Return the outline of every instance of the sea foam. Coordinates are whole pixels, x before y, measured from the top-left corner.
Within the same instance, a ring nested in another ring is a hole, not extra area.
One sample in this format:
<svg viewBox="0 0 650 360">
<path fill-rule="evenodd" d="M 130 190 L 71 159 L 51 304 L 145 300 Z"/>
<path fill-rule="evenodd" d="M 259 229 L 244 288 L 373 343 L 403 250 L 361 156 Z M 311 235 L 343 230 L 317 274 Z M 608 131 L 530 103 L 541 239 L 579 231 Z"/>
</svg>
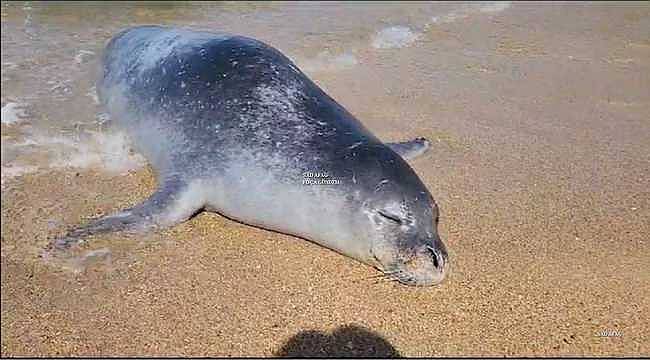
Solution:
<svg viewBox="0 0 650 360">
<path fill-rule="evenodd" d="M 1 118 L 0 120 L 2 124 L 9 125 L 17 123 L 21 121 L 26 115 L 24 109 L 24 104 L 9 102 L 1 108 Z"/>
<path fill-rule="evenodd" d="M 328 51 L 324 51 L 319 53 L 316 57 L 302 60 L 297 60 L 296 62 L 303 71 L 310 72 L 333 71 L 348 69 L 353 67 L 359 63 L 359 62 L 355 55 L 350 52 L 346 52 L 338 54 L 332 54 Z"/>
<path fill-rule="evenodd" d="M 372 41 L 372 46 L 377 49 L 398 48 L 406 47 L 410 45 L 420 38 L 421 34 L 412 31 L 410 27 L 404 26 L 391 26 L 378 31 L 375 35 Z"/>
<path fill-rule="evenodd" d="M 60 145 L 60 150 L 53 159 L 50 160 L 50 167 L 55 168 L 85 168 L 100 167 L 109 172 L 116 173 L 123 173 L 140 168 L 146 163 L 145 159 L 140 155 L 132 151 L 130 142 L 125 134 L 121 132 L 108 132 L 86 131 L 89 136 L 80 141 L 68 138 L 62 137 L 46 139 L 41 138 L 40 145 Z"/>
</svg>

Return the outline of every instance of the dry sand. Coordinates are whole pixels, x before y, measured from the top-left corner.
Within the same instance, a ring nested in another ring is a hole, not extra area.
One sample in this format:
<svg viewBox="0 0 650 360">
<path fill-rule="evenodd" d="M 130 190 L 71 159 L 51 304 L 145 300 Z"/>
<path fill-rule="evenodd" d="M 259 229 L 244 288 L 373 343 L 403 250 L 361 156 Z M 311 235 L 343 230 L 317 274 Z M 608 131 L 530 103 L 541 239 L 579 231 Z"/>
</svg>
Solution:
<svg viewBox="0 0 650 360">
<path fill-rule="evenodd" d="M 359 55 L 364 67 L 319 75 L 315 80 L 387 142 L 425 135 L 433 141 L 432 151 L 411 163 L 441 207 L 440 232 L 450 251 L 452 273 L 441 286 L 420 289 L 375 279 L 376 270 L 303 240 L 243 225 L 213 214 L 201 214 L 174 229 L 136 238 L 113 235 L 96 237 L 76 253 L 76 261 L 43 262 L 37 255 L 48 239 L 89 218 L 132 205 L 154 190 L 155 180 L 148 169 L 117 177 L 94 171 L 64 171 L 26 175 L 6 186 L 2 199 L 2 355 L 196 355 L 229 356 L 319 355 L 440 356 L 445 355 L 650 356 L 650 241 L 650 41 L 650 11 L 646 2 L 631 6 L 545 5 L 513 7 L 508 18 L 478 18 L 471 27 L 457 25 L 431 26 L 417 44 L 405 51 L 368 51 Z M 426 75 L 412 69 L 430 67 Z"/>
</svg>

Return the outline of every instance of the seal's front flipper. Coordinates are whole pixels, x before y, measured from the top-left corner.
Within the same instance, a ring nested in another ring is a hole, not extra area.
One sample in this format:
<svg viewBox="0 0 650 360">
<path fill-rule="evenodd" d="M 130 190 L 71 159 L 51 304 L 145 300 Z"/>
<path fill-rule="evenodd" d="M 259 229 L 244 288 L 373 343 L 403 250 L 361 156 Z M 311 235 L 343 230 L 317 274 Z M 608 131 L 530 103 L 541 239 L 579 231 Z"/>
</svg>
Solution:
<svg viewBox="0 0 650 360">
<path fill-rule="evenodd" d="M 204 202 L 200 192 L 190 188 L 185 182 L 175 179 L 170 179 L 162 182 L 159 188 L 146 200 L 132 208 L 126 209 L 117 213 L 94 220 L 87 224 L 71 231 L 65 236 L 51 242 L 48 248 L 62 250 L 83 242 L 85 237 L 97 234 L 121 231 L 143 232 L 158 228 L 165 228 L 184 221 L 189 218 L 203 207 Z"/>
<path fill-rule="evenodd" d="M 394 143 L 389 143 L 385 144 L 389 147 L 403 158 L 407 160 L 413 159 L 425 153 L 430 147 L 430 143 L 427 139 L 423 138 L 418 138 L 413 140 L 404 142 Z"/>
</svg>

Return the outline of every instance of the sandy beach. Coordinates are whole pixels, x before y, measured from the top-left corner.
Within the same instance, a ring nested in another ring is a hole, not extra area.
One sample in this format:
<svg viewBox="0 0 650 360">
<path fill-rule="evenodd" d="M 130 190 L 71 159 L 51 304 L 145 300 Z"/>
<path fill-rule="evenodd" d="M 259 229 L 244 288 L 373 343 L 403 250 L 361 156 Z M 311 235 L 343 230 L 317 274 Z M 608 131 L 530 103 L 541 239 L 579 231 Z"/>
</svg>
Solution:
<svg viewBox="0 0 650 360">
<path fill-rule="evenodd" d="M 440 205 L 440 232 L 450 253 L 451 273 L 440 286 L 415 288 L 379 278 L 377 270 L 305 240 L 244 225 L 212 213 L 203 213 L 171 229 L 137 237 L 115 234 L 94 237 L 66 259 L 44 260 L 38 256 L 49 240 L 82 222 L 138 203 L 155 189 L 156 181 L 147 165 L 119 173 L 105 171 L 103 165 L 47 167 L 9 178 L 10 165 L 3 163 L 1 253 L 1 356 L 422 356 L 650 356 L 650 108 L 650 5 L 640 3 L 505 3 L 468 10 L 458 4 L 421 19 L 393 5 L 367 5 L 377 22 L 363 19 L 357 28 L 292 36 L 278 25 L 295 16 L 295 23 L 309 23 L 309 4 L 281 4 L 270 11 L 263 5 L 231 9 L 220 24 L 167 17 L 144 8 L 135 20 L 87 31 L 73 19 L 49 18 L 54 29 L 67 21 L 74 23 L 63 36 L 73 36 L 95 54 L 117 29 L 141 23 L 157 22 L 223 30 L 254 36 L 285 51 L 327 92 L 384 141 L 401 141 L 424 135 L 433 142 L 430 152 L 410 163 Z M 2 106 L 25 98 L 40 80 L 17 75 L 42 65 L 49 53 L 41 49 L 31 61 L 18 62 L 18 46 L 31 47 L 25 31 L 27 11 L 20 5 L 2 3 Z M 47 104 L 25 116 L 93 117 L 95 110 L 85 93 L 92 84 L 89 68 L 82 68 L 80 78 L 71 84 L 73 95 L 59 103 Z M 6 122 L 2 117 L 3 154 L 11 142 L 27 133 L 24 127 Z M 413 33 L 394 38 L 379 37 L 381 28 L 409 22 Z M 332 6 L 321 11 L 343 23 L 359 14 Z M 17 161 L 38 161 L 46 155 L 14 151 Z M 72 65 L 78 48 L 62 53 Z M 49 32 L 47 22 L 33 31 Z"/>
</svg>

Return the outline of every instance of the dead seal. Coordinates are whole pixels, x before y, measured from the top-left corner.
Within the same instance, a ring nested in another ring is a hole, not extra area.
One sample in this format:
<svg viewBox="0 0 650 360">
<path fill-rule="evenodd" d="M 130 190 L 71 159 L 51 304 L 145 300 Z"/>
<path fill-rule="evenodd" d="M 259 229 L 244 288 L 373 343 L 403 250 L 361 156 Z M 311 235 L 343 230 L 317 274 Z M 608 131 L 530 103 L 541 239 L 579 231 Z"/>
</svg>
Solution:
<svg viewBox="0 0 650 360">
<path fill-rule="evenodd" d="M 117 231 L 147 231 L 179 224 L 201 210 L 213 211 L 244 223 L 304 238 L 378 268 L 388 276 L 408 285 L 431 285 L 442 281 L 448 267 L 447 251 L 437 232 L 438 208 L 428 190 L 405 160 L 423 153 L 430 144 L 423 138 L 401 143 L 384 144 L 361 124 L 358 120 L 324 92 L 279 51 L 257 40 L 241 36 L 152 26 L 143 26 L 125 30 L 111 39 L 104 52 L 102 74 L 97 87 L 100 99 L 115 123 L 129 134 L 138 150 L 148 159 L 158 178 L 158 188 L 150 197 L 134 207 L 95 220 L 50 243 L 50 249 L 63 250 L 82 241 L 88 235 Z"/>
</svg>

